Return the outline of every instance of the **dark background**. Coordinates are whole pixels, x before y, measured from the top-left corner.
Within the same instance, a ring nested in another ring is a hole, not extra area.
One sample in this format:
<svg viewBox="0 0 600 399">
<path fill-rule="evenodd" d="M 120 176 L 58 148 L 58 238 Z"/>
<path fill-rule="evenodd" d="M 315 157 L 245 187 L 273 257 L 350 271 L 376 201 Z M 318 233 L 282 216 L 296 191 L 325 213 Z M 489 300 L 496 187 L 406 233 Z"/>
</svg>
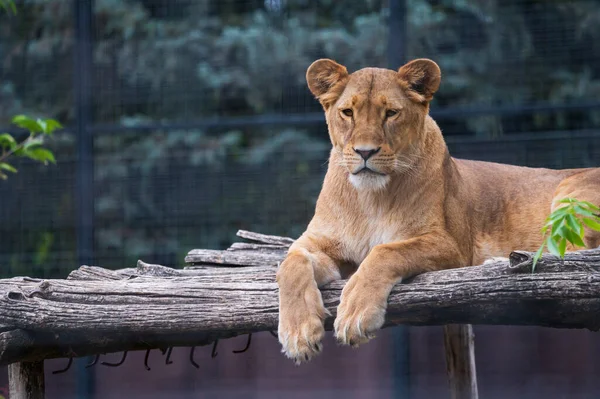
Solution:
<svg viewBox="0 0 600 399">
<path fill-rule="evenodd" d="M 18 113 L 57 119 L 67 127 L 50 144 L 59 162 L 55 167 L 19 162 L 19 173 L 0 185 L 0 277 L 23 275 L 61 278 L 81 263 L 114 268 L 132 267 L 136 260 L 181 267 L 184 255 L 192 248 L 223 248 L 233 241 L 239 228 L 297 238 L 311 217 L 325 171 L 329 144 L 322 112 L 306 87 L 303 75 L 311 61 L 329 56 L 353 70 L 370 65 L 396 69 L 410 58 L 430 57 L 442 67 L 442 85 L 430 108 L 454 156 L 523 165 L 555 168 L 599 166 L 600 142 L 600 5 L 597 1 L 477 0 L 390 0 L 386 1 L 278 0 L 17 0 L 18 15 L 0 14 L 0 130 L 13 132 L 9 118 Z M 337 348 L 329 339 L 322 357 L 298 369 L 280 355 L 274 338 L 258 335 L 249 353 L 234 356 L 229 350 L 245 346 L 243 338 L 224 342 L 221 356 L 211 361 L 208 348 L 200 373 L 189 365 L 183 348 L 175 365 L 165 366 L 162 360 L 149 372 L 143 370 L 142 359 L 131 359 L 120 369 L 96 368 L 91 377 L 79 368 L 61 376 L 48 376 L 49 397 L 115 397 L 328 397 L 448 397 L 440 328 L 392 328 L 359 351 Z M 600 395 L 598 337 L 588 332 L 511 327 L 476 327 L 479 380 L 482 397 L 538 397 L 591 398 Z M 62 368 L 62 361 L 50 361 L 47 368 Z"/>
</svg>

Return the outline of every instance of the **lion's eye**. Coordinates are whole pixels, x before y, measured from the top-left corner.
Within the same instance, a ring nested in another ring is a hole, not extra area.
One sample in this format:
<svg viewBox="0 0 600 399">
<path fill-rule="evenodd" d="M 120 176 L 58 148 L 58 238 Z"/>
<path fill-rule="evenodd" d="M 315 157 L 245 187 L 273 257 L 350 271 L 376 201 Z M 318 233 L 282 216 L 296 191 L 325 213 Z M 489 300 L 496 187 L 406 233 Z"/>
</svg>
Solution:
<svg viewBox="0 0 600 399">
<path fill-rule="evenodd" d="M 396 110 L 390 109 L 386 111 L 386 118 L 389 118 L 394 116 L 398 114 L 398 111 Z"/>
<path fill-rule="evenodd" d="M 353 112 L 352 109 L 344 109 L 343 108 L 342 113 L 345 115 L 349 117 L 352 117 L 353 116 Z"/>
</svg>

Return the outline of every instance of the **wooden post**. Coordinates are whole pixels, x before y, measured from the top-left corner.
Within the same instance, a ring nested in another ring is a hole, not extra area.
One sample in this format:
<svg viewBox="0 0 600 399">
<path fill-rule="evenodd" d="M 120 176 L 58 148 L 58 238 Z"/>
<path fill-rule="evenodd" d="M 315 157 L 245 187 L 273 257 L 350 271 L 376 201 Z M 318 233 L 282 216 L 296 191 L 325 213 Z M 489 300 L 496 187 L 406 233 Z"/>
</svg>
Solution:
<svg viewBox="0 0 600 399">
<path fill-rule="evenodd" d="M 44 392 L 44 371 L 43 360 L 41 361 L 16 363 L 10 364 L 8 368 L 9 384 L 9 397 L 12 399 L 43 399 L 45 395 Z"/>
<path fill-rule="evenodd" d="M 471 325 L 444 325 L 444 340 L 446 356 L 446 360 L 452 399 L 477 399 L 478 395 L 474 349 L 474 335 Z"/>
</svg>

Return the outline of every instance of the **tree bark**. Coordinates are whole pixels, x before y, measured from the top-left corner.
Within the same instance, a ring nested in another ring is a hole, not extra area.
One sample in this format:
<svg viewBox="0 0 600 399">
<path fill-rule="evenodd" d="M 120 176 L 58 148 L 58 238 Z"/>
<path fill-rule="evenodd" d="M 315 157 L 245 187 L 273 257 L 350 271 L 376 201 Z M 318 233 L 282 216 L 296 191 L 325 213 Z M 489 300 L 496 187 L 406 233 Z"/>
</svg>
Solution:
<svg viewBox="0 0 600 399">
<path fill-rule="evenodd" d="M 44 388 L 44 371 L 43 360 L 40 361 L 15 363 L 8 365 L 9 389 L 9 397 L 12 399 L 43 399 L 45 395 Z"/>
<path fill-rule="evenodd" d="M 287 239 L 256 244 L 236 245 L 223 253 L 255 251 L 252 256 L 257 265 L 246 267 L 214 266 L 215 253 L 197 256 L 193 259 L 194 266 L 179 270 L 140 262 L 136 268 L 113 271 L 91 266 L 83 266 L 72 273 L 67 280 L 46 280 L 19 278 L 0 280 L 0 365 L 58 357 L 82 356 L 107 352 L 210 344 L 217 339 L 253 332 L 276 330 L 278 315 L 278 301 L 274 257 L 284 258 Z M 435 325 L 456 324 L 535 325 L 562 328 L 585 328 L 598 331 L 600 323 L 600 249 L 567 254 L 564 261 L 549 255 L 543 257 L 532 274 L 530 253 L 516 252 L 511 255 L 511 261 L 425 273 L 395 287 L 390 294 L 386 325 Z M 326 327 L 330 329 L 345 281 L 336 281 L 322 288 L 324 303 L 333 316 L 326 321 Z M 262 266 L 256 260 L 262 256 L 267 266 Z"/>
</svg>

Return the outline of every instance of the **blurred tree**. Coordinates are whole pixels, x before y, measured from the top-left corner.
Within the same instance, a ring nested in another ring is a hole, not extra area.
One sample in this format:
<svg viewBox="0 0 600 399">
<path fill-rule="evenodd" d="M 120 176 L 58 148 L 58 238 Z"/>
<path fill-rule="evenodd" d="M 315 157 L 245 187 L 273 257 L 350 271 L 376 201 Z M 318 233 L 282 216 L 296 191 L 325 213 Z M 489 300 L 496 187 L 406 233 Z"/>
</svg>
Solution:
<svg viewBox="0 0 600 399">
<path fill-rule="evenodd" d="M 13 13 L 14 14 L 16 14 L 17 11 L 16 6 L 13 0 L 0 0 L 0 8 L 2 8 L 6 11 L 9 12 L 9 11 Z"/>
<path fill-rule="evenodd" d="M 43 147 L 44 135 L 51 136 L 55 130 L 62 127 L 58 122 L 52 119 L 33 119 L 24 115 L 19 115 L 12 118 L 12 123 L 21 128 L 29 132 L 29 136 L 20 143 L 9 133 L 4 133 L 0 134 L 0 179 L 6 180 L 9 176 L 5 173 L 17 173 L 17 169 L 9 163 L 11 157 L 24 157 L 47 164 L 49 162 L 55 163 L 55 159 L 53 153 L 49 150 Z M 17 14 L 17 9 L 13 0 L 0 0 L 0 7 L 13 14 Z"/>
<path fill-rule="evenodd" d="M 127 133 L 96 136 L 94 146 L 98 258 L 105 265 L 121 266 L 125 256 L 130 263 L 141 257 L 180 255 L 192 246 L 220 247 L 238 227 L 253 220 L 252 228 L 278 234 L 298 235 L 312 212 L 329 144 L 324 125 L 310 131 L 276 127 L 241 126 L 237 129 L 207 128 L 135 130 L 141 125 L 267 114 L 321 112 L 306 87 L 304 76 L 307 66 L 318 57 L 331 57 L 353 69 L 368 66 L 387 66 L 388 39 L 405 41 L 409 58 L 430 57 L 441 65 L 444 77 L 433 108 L 519 106 L 540 103 L 563 104 L 600 99 L 600 46 L 589 45 L 600 40 L 600 10 L 594 1 L 482 0 L 407 0 L 407 38 L 388 37 L 388 1 L 382 0 L 355 2 L 292 0 L 94 0 L 94 64 L 92 84 L 94 123 L 132 127 Z M 69 124 L 74 121 L 73 64 L 73 16 L 71 0 L 29 0 L 18 2 L 19 18 L 0 13 L 0 125 L 8 125 L 15 114 L 44 114 Z M 30 195 L 30 186 L 10 187 L 20 200 L 7 199 L 6 219 L 25 207 L 36 211 L 21 218 L 16 228 L 28 231 L 17 241 L 3 240 L 0 254 L 35 253 L 44 241 L 63 251 L 43 251 L 50 264 L 74 264 L 68 257 L 75 238 L 72 230 L 73 199 L 68 195 L 74 176 L 68 165 L 48 181 L 55 194 L 42 203 Z M 444 133 L 497 136 L 512 132 L 582 129 L 600 126 L 600 111 L 588 110 L 498 117 L 494 115 L 461 119 L 444 127 Z M 65 164 L 75 150 L 74 138 L 67 132 L 52 142 Z M 48 231 L 55 233 L 53 240 L 43 238 Z M 563 149 L 552 149 L 552 160 Z"/>
</svg>

